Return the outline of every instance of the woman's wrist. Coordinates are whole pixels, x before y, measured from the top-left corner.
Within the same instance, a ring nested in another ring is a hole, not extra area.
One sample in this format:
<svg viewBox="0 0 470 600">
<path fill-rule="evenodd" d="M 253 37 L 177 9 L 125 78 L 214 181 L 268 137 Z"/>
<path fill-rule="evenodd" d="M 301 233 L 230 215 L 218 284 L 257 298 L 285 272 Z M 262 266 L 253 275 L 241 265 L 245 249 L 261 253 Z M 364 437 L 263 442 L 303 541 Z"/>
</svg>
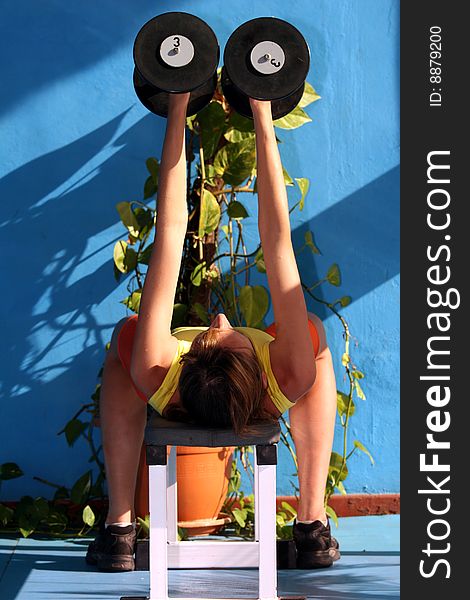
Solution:
<svg viewBox="0 0 470 600">
<path fill-rule="evenodd" d="M 252 110 L 255 127 L 256 130 L 273 130 L 273 122 L 271 108 L 271 101 L 263 101 L 255 100 L 250 98 L 250 103 Z"/>
<path fill-rule="evenodd" d="M 182 113 L 186 115 L 188 105 L 190 96 L 190 92 L 186 93 L 179 93 L 169 94 L 168 115 L 169 116 L 175 113 L 179 114 Z"/>
<path fill-rule="evenodd" d="M 254 118 L 268 118 L 272 120 L 271 101 L 261 100 L 257 100 L 250 97 L 250 104 Z"/>
</svg>

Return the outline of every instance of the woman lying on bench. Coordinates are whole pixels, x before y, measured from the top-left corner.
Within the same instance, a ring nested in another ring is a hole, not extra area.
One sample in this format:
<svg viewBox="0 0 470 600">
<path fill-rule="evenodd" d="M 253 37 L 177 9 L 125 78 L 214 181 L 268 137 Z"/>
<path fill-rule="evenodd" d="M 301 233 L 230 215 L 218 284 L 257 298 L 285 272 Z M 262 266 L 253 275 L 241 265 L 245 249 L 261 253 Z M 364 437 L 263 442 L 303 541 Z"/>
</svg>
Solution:
<svg viewBox="0 0 470 600">
<path fill-rule="evenodd" d="M 209 426 L 234 428 L 238 433 L 260 420 L 276 419 L 287 410 L 297 455 L 300 493 L 297 518 L 293 530 L 299 568 L 327 567 L 339 558 L 338 543 L 331 535 L 325 511 L 324 498 L 336 413 L 336 386 L 331 357 L 321 320 L 307 310 L 292 244 L 286 188 L 272 120 L 270 102 L 251 100 L 256 136 L 259 230 L 271 296 L 275 323 L 264 332 L 250 327 L 232 327 L 225 314 L 217 314 L 209 327 L 184 327 L 171 331 L 173 307 L 188 218 L 186 195 L 185 117 L 189 93 L 171 96 L 159 176 L 158 209 L 154 246 L 142 294 L 139 315 L 125 318 L 116 325 L 105 361 L 100 402 L 101 427 L 109 498 L 109 510 L 104 526 L 88 550 L 87 561 L 102 570 L 133 570 L 135 535 L 134 493 L 147 413 L 147 402 L 166 418 L 188 420 Z"/>
</svg>

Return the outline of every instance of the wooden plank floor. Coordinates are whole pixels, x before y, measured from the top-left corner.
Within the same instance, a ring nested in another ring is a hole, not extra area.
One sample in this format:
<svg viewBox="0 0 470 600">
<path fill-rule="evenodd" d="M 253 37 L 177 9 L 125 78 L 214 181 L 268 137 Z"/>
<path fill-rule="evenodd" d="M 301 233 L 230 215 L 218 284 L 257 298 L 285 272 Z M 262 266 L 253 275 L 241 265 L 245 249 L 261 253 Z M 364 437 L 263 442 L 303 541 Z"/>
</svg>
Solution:
<svg viewBox="0 0 470 600">
<path fill-rule="evenodd" d="M 0 538 L 0 600 L 119 600 L 121 595 L 146 595 L 148 591 L 148 572 L 102 573 L 84 563 L 84 558 L 89 539 L 60 541 L 17 538 Z M 399 516 L 390 515 L 379 517 L 356 517 L 341 519 L 339 528 L 335 534 L 340 542 L 343 556 L 332 568 L 313 571 L 287 570 L 278 572 L 279 595 L 303 595 L 313 599 L 356 600 L 399 599 Z M 236 597 L 257 596 L 257 571 L 253 569 L 240 570 L 175 570 L 170 572 L 170 595 L 180 597 Z"/>
</svg>

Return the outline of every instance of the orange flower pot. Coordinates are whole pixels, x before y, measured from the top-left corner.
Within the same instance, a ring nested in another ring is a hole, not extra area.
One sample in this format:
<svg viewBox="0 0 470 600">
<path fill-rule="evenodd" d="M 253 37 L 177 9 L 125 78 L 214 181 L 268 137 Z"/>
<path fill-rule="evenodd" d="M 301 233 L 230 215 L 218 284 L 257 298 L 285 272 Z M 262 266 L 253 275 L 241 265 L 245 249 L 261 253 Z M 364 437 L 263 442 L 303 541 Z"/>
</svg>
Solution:
<svg viewBox="0 0 470 600">
<path fill-rule="evenodd" d="M 177 447 L 177 484 L 178 506 L 178 521 L 195 521 L 217 519 L 226 497 L 230 477 L 233 451 L 232 447 L 205 448 L 201 447 Z M 141 451 L 141 457 L 137 476 L 135 500 L 135 506 L 136 516 L 143 518 L 149 513 L 148 500 L 148 471 L 145 453 L 145 445 Z"/>
</svg>

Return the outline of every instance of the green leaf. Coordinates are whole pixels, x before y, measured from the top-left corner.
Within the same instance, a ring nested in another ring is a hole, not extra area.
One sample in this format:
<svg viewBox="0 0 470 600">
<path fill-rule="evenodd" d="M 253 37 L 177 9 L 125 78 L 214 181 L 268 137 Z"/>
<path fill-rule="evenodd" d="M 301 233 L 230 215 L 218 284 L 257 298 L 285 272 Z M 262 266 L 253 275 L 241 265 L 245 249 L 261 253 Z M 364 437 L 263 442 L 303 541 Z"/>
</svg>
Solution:
<svg viewBox="0 0 470 600">
<path fill-rule="evenodd" d="M 337 514 L 331 506 L 327 505 L 325 510 L 328 517 L 331 518 L 336 526 L 337 528 L 339 524 L 339 523 Z"/>
<path fill-rule="evenodd" d="M 220 228 L 225 234 L 228 238 L 229 230 L 229 229 L 227 225 L 223 225 Z"/>
<path fill-rule="evenodd" d="M 95 522 L 95 516 L 93 511 L 89 505 L 86 505 L 82 513 L 82 519 L 84 523 L 90 527 L 94 527 L 93 526 Z"/>
<path fill-rule="evenodd" d="M 47 518 L 49 514 L 49 504 L 47 500 L 45 498 L 41 497 L 37 497 L 34 501 L 34 505 L 38 516 L 41 521 L 47 519 Z"/>
<path fill-rule="evenodd" d="M 181 303 L 175 303 L 173 307 L 173 311 L 171 325 L 171 330 L 184 325 L 184 321 L 186 317 L 188 310 L 188 305 Z"/>
<path fill-rule="evenodd" d="M 116 265 L 113 261 L 113 272 L 115 280 L 118 282 L 120 281 L 122 274 L 116 266 Z"/>
<path fill-rule="evenodd" d="M 29 537 L 29 535 L 33 532 L 35 528 L 33 527 L 29 527 L 19 526 L 19 530 L 23 536 L 25 538 Z"/>
<path fill-rule="evenodd" d="M 148 170 L 150 174 L 153 178 L 156 184 L 158 182 L 158 178 L 159 172 L 160 167 L 158 159 L 154 158 L 155 157 L 151 157 L 146 160 L 146 165 Z"/>
<path fill-rule="evenodd" d="M 139 312 L 142 290 L 140 289 L 131 293 L 131 295 L 125 298 L 122 302 L 125 306 L 137 314 Z"/>
<path fill-rule="evenodd" d="M 351 296 L 342 296 L 344 297 L 340 298 L 339 302 L 342 307 L 346 307 L 347 306 L 351 303 L 352 299 Z"/>
<path fill-rule="evenodd" d="M 304 235 L 305 243 L 311 250 L 314 254 L 318 254 L 321 255 L 321 251 L 320 250 L 316 244 L 314 239 L 314 235 L 312 231 L 306 231 Z"/>
<path fill-rule="evenodd" d="M 186 124 L 190 131 L 195 131 L 194 124 L 194 123 L 197 118 L 197 114 L 191 116 L 186 118 Z"/>
<path fill-rule="evenodd" d="M 68 520 L 66 515 L 57 510 L 52 509 L 49 514 L 47 519 L 47 523 L 52 533 L 62 533 L 66 528 L 68 524 Z"/>
<path fill-rule="evenodd" d="M 205 167 L 205 179 L 206 183 L 210 186 L 215 186 L 215 181 L 214 181 L 217 176 L 217 174 L 212 164 L 206 164 Z"/>
<path fill-rule="evenodd" d="M 302 211 L 304 207 L 304 204 L 306 196 L 309 190 L 310 182 L 308 178 L 294 178 L 297 183 L 301 192 L 301 197 L 299 203 L 299 210 Z"/>
<path fill-rule="evenodd" d="M 228 216 L 233 219 L 240 219 L 245 218 L 249 216 L 247 211 L 243 204 L 237 201 L 233 201 L 228 205 L 227 212 Z"/>
<path fill-rule="evenodd" d="M 292 186 L 294 185 L 294 181 L 285 168 L 283 166 L 283 171 L 284 181 L 286 186 Z"/>
<path fill-rule="evenodd" d="M 54 494 L 53 498 L 54 500 L 61 499 L 68 499 L 69 497 L 69 493 L 67 489 L 63 486 L 59 488 L 58 488 Z"/>
<path fill-rule="evenodd" d="M 254 258 L 256 265 L 257 270 L 261 273 L 266 273 L 266 267 L 264 259 L 264 256 L 262 248 L 260 248 Z"/>
<path fill-rule="evenodd" d="M 224 136 L 226 140 L 232 143 L 237 143 L 245 140 L 250 138 L 255 139 L 255 133 L 250 131 L 244 132 L 246 131 L 240 131 L 234 128 L 230 128 L 225 132 Z"/>
<path fill-rule="evenodd" d="M 240 309 L 248 327 L 254 327 L 254 325 L 263 319 L 267 312 L 269 307 L 269 297 L 266 290 L 263 286 L 257 285 L 259 286 L 243 286 L 240 291 L 239 298 L 239 303 Z"/>
<path fill-rule="evenodd" d="M 348 474 L 348 468 L 345 462 L 343 466 L 343 457 L 336 452 L 332 452 L 330 458 L 329 474 L 332 474 L 335 479 L 336 486 L 338 482 L 337 480 L 341 470 L 341 475 L 338 481 L 343 481 L 347 478 Z"/>
<path fill-rule="evenodd" d="M 342 416 L 348 412 L 348 405 L 349 407 L 349 415 L 352 416 L 355 411 L 355 405 L 353 400 L 349 401 L 349 396 L 343 392 L 337 391 L 337 408 L 339 416 Z"/>
<path fill-rule="evenodd" d="M 200 205 L 200 214 L 198 235 L 201 239 L 206 234 L 210 233 L 216 229 L 220 221 L 220 207 L 214 195 L 209 191 L 203 188 L 203 192 Z"/>
<path fill-rule="evenodd" d="M 340 470 L 343 462 L 343 457 L 339 454 L 338 453 L 333 451 L 332 453 L 331 451 L 329 466 L 334 469 Z"/>
<path fill-rule="evenodd" d="M 282 507 L 289 512 L 294 516 L 298 515 L 297 514 L 297 512 L 288 502 L 284 501 L 280 503 Z"/>
<path fill-rule="evenodd" d="M 237 143 L 230 143 L 221 148 L 217 153 L 214 160 L 214 167 L 217 174 L 223 178 L 225 182 L 229 185 L 235 186 L 240 184 L 250 176 L 255 165 L 255 146 L 254 139 L 249 138 Z"/>
<path fill-rule="evenodd" d="M 364 373 L 358 370 L 355 370 L 351 372 L 352 376 L 356 378 L 357 379 L 363 379 L 364 377 Z"/>
<path fill-rule="evenodd" d="M 146 180 L 144 186 L 144 199 L 147 199 L 153 196 L 157 193 L 157 185 L 154 180 L 152 176 L 149 176 Z"/>
<path fill-rule="evenodd" d="M 139 526 L 141 527 L 143 532 L 145 535 L 145 537 L 148 537 L 150 532 L 150 526 L 149 515 L 146 515 L 145 519 L 140 518 L 142 517 L 137 517 L 137 521 Z"/>
<path fill-rule="evenodd" d="M 138 263 L 146 265 L 148 265 L 150 260 L 154 244 L 152 241 L 144 250 L 142 250 L 138 255 Z"/>
<path fill-rule="evenodd" d="M 229 478 L 228 494 L 238 493 L 241 483 L 241 473 L 237 466 L 237 461 L 233 459 L 232 463 L 230 480 Z"/>
<path fill-rule="evenodd" d="M 366 400 L 366 397 L 357 379 L 355 379 L 354 382 L 354 386 L 358 397 L 362 400 Z"/>
<path fill-rule="evenodd" d="M 339 490 L 342 495 L 346 495 L 347 493 L 343 483 L 341 482 L 343 481 L 339 481 L 336 486 L 338 490 Z"/>
<path fill-rule="evenodd" d="M 294 110 L 284 117 L 280 119 L 274 120 L 274 126 L 283 129 L 289 130 L 298 128 L 307 123 L 312 121 L 308 114 L 298 105 Z"/>
<path fill-rule="evenodd" d="M 69 446 L 72 446 L 78 438 L 87 428 L 88 424 L 83 422 L 78 419 L 73 419 L 68 422 L 64 429 L 66 439 Z"/>
<path fill-rule="evenodd" d="M 192 304 L 192 309 L 194 312 L 198 317 L 205 325 L 209 325 L 209 317 L 207 311 L 202 304 L 201 304 L 197 302 L 193 305 Z"/>
<path fill-rule="evenodd" d="M 243 528 L 245 527 L 246 520 L 247 514 L 246 510 L 236 508 L 232 510 L 232 513 L 235 519 L 239 525 Z"/>
<path fill-rule="evenodd" d="M 207 262 L 203 261 L 197 265 L 193 271 L 190 278 L 191 283 L 195 286 L 198 287 L 200 286 L 205 276 L 206 272 L 206 263 Z"/>
<path fill-rule="evenodd" d="M 121 202 L 116 205 L 116 208 L 120 216 L 121 220 L 124 225 L 128 230 L 131 236 L 137 238 L 139 235 L 139 225 L 132 209 L 131 203 L 127 202 Z"/>
<path fill-rule="evenodd" d="M 254 124 L 253 120 L 245 117 L 234 111 L 231 114 L 228 122 L 229 128 L 232 128 L 242 132 L 250 132 L 254 133 Z"/>
<path fill-rule="evenodd" d="M 293 538 L 293 527 L 290 525 L 285 525 L 281 527 L 277 524 L 276 531 L 276 538 L 280 540 L 292 540 Z"/>
<path fill-rule="evenodd" d="M 348 354 L 343 352 L 341 361 L 343 366 L 345 367 L 349 364 L 350 360 L 350 358 Z"/>
<path fill-rule="evenodd" d="M 134 270 L 137 264 L 137 253 L 131 247 L 130 249 L 128 245 L 125 241 L 119 240 L 115 245 L 113 254 L 114 258 L 114 263 L 116 267 L 120 272 L 124 273 L 128 273 L 133 270 Z"/>
<path fill-rule="evenodd" d="M 155 214 L 152 210 L 140 207 L 136 207 L 133 211 L 138 224 L 139 232 L 139 239 L 144 240 L 153 229 L 155 222 Z"/>
<path fill-rule="evenodd" d="M 341 284 L 341 274 L 339 268 L 339 267 L 335 262 L 329 269 L 327 273 L 327 279 L 330 284 L 336 286 L 340 286 Z"/>
<path fill-rule="evenodd" d="M 71 490 L 71 501 L 76 504 L 81 504 L 85 502 L 88 498 L 89 493 L 91 485 L 91 471 L 88 471 L 77 480 L 73 486 Z"/>
<path fill-rule="evenodd" d="M 17 506 L 15 513 L 19 528 L 24 537 L 28 537 L 35 529 L 41 520 L 41 508 L 31 496 L 23 496 Z"/>
<path fill-rule="evenodd" d="M 12 462 L 3 463 L 0 467 L 0 480 L 7 480 L 14 479 L 20 477 L 24 474 L 23 472 L 17 464 Z"/>
<path fill-rule="evenodd" d="M 14 510 L 2 504 L 0 504 L 0 524 L 4 527 L 10 522 L 13 520 L 14 514 Z"/>
<path fill-rule="evenodd" d="M 299 103 L 299 105 L 302 109 L 321 98 L 317 93 L 311 84 L 305 81 L 305 86 L 304 90 L 303 95 Z"/>
<path fill-rule="evenodd" d="M 357 440 L 354 440 L 354 446 L 359 450 L 364 453 L 368 456 L 370 460 L 372 465 L 376 464 L 371 454 L 363 444 Z"/>
<path fill-rule="evenodd" d="M 225 111 L 220 103 L 216 101 L 212 101 L 203 109 L 197 115 L 197 119 L 199 123 L 199 128 L 201 143 L 203 149 L 205 162 L 210 159 L 216 151 L 222 134 L 225 127 L 225 121 L 226 115 Z"/>
<path fill-rule="evenodd" d="M 146 162 L 146 165 L 150 175 L 147 179 L 144 186 L 144 199 L 154 196 L 157 192 L 158 186 L 158 181 L 160 165 L 157 159 L 153 157 L 149 157 Z"/>
</svg>

